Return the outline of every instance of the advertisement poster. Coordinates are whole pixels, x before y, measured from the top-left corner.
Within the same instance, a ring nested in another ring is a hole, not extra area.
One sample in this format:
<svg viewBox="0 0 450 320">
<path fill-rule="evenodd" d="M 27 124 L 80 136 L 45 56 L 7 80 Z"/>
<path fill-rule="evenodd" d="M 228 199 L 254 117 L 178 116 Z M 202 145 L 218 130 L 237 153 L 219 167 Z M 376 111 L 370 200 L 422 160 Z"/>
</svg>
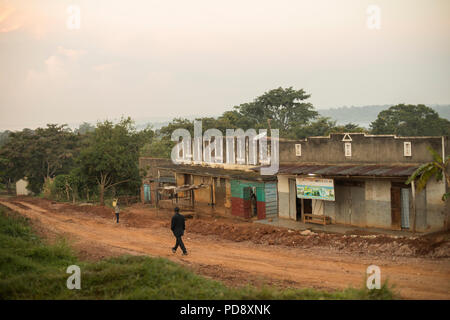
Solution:
<svg viewBox="0 0 450 320">
<path fill-rule="evenodd" d="M 296 178 L 297 197 L 307 199 L 315 199 L 333 201 L 335 200 L 334 183 L 333 179 L 312 178 L 307 177 L 303 178 Z"/>
</svg>

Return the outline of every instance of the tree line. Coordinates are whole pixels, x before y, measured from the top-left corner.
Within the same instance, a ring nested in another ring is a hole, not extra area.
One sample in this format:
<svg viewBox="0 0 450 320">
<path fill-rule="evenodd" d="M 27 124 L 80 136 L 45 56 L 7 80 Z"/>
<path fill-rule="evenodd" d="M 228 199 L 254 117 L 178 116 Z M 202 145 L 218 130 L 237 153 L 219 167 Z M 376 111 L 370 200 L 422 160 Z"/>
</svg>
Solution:
<svg viewBox="0 0 450 320">
<path fill-rule="evenodd" d="M 74 201 L 80 198 L 90 200 L 95 199 L 104 205 L 105 195 L 137 195 L 143 173 L 138 166 L 138 156 L 148 156 L 169 158 L 174 142 L 170 141 L 174 129 L 183 128 L 193 133 L 194 121 L 177 117 L 167 125 L 158 130 L 152 130 L 151 126 L 143 130 L 137 130 L 131 118 L 123 118 L 119 122 L 103 121 L 93 125 L 84 122 L 78 129 L 72 130 L 66 125 L 48 124 L 45 128 L 29 129 L 13 132 L 7 131 L 0 133 L 0 183 L 11 192 L 16 181 L 25 177 L 29 183 L 28 187 L 33 193 L 63 198 Z M 337 132 L 366 132 L 376 134 L 395 134 L 404 136 L 437 135 L 450 135 L 450 122 L 442 118 L 432 109 L 424 105 L 396 105 L 382 111 L 368 129 L 364 128 L 352 123 L 338 125 L 330 118 L 320 116 L 308 100 L 311 96 L 302 89 L 280 88 L 269 91 L 249 102 L 236 106 L 217 117 L 207 117 L 196 119 L 202 121 L 203 130 L 216 128 L 223 132 L 227 129 L 257 129 L 264 128 L 279 129 L 280 137 L 296 139 L 312 136 L 322 136 Z"/>
<path fill-rule="evenodd" d="M 311 103 L 307 101 L 311 96 L 302 89 L 296 90 L 291 87 L 287 88 L 279 88 L 266 92 L 252 101 L 235 106 L 230 110 L 225 112 L 217 118 L 207 117 L 195 119 L 202 122 L 203 131 L 214 127 L 223 132 L 227 129 L 271 128 L 279 129 L 280 137 L 294 139 L 300 139 L 312 136 L 326 136 L 331 133 L 346 132 L 364 132 L 374 134 L 394 134 L 400 136 L 441 136 L 450 134 L 450 121 L 440 117 L 438 113 L 431 108 L 421 104 L 417 105 L 411 105 L 401 104 L 390 107 L 380 112 L 376 120 L 371 123 L 369 128 L 365 128 L 351 122 L 343 125 L 337 125 L 337 122 L 329 117 L 322 116 L 316 111 Z M 183 128 L 188 130 L 193 134 L 194 121 L 183 118 L 175 118 L 167 125 L 156 131 L 153 141 L 144 147 L 143 154 L 147 156 L 162 157 L 168 158 L 172 147 L 171 134 L 176 128 Z"/>
<path fill-rule="evenodd" d="M 28 182 L 28 187 L 33 193 L 56 197 L 65 197 L 74 201 L 78 198 L 91 199 L 98 199 L 103 206 L 106 192 L 110 191 L 114 196 L 123 194 L 128 195 L 137 195 L 143 173 L 139 171 L 138 164 L 139 152 L 146 142 L 151 140 L 154 134 L 152 129 L 136 130 L 133 122 L 129 117 L 114 124 L 110 121 L 99 122 L 95 127 L 85 123 L 77 130 L 72 130 L 65 125 L 49 124 L 44 128 L 39 128 L 35 130 L 26 129 L 15 132 L 10 132 L 7 141 L 0 147 L 0 181 L 8 191 L 12 192 L 15 182 L 25 177 Z"/>
</svg>

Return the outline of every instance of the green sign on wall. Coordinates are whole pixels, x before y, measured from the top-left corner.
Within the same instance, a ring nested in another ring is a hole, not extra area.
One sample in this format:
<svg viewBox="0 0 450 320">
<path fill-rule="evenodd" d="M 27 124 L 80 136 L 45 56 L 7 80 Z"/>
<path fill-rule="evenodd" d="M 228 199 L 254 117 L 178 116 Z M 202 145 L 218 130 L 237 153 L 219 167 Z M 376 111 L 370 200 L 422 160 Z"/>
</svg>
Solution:
<svg viewBox="0 0 450 320">
<path fill-rule="evenodd" d="M 331 201 L 335 201 L 334 183 L 333 179 L 310 178 L 306 177 L 304 178 L 297 178 L 296 181 L 297 197 L 307 199 L 315 199 Z"/>
</svg>

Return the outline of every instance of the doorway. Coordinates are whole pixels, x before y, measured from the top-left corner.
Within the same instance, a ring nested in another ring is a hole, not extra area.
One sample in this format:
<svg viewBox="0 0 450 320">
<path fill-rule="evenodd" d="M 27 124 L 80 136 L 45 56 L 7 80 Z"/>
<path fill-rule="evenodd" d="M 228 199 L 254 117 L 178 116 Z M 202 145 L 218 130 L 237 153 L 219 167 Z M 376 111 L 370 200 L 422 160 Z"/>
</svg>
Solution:
<svg viewBox="0 0 450 320">
<path fill-rule="evenodd" d="M 401 191 L 401 228 L 404 229 L 409 229 L 410 227 L 409 214 L 410 216 L 410 189 L 408 188 L 402 188 Z"/>
<path fill-rule="evenodd" d="M 303 219 L 303 214 L 312 214 L 312 199 L 309 199 L 297 198 L 296 205 L 297 203 L 296 210 L 296 220 L 298 221 L 302 221 Z"/>
<path fill-rule="evenodd" d="M 399 187 L 395 186 L 391 187 L 391 225 L 392 229 L 400 230 L 401 228 L 401 188 Z"/>
<path fill-rule="evenodd" d="M 149 184 L 144 184 L 144 201 L 145 203 L 149 203 L 151 201 L 151 197 L 150 186 Z"/>
<path fill-rule="evenodd" d="M 409 214 L 410 216 L 410 188 L 405 188 L 400 184 L 397 185 L 393 184 L 391 188 L 391 223 L 392 229 L 400 230 L 403 229 L 409 229 L 410 227 Z"/>
</svg>

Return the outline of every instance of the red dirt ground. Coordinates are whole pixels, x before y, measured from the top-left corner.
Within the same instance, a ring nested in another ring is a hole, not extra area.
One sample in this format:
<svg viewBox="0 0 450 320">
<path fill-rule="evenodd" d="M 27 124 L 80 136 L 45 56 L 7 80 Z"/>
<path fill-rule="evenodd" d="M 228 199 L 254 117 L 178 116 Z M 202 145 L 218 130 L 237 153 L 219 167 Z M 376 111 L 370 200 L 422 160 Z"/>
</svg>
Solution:
<svg viewBox="0 0 450 320">
<path fill-rule="evenodd" d="M 255 285 L 270 284 L 285 287 L 310 287 L 327 290 L 343 289 L 350 286 L 361 287 L 364 283 L 365 269 L 371 264 L 377 264 L 381 269 L 382 280 L 388 279 L 404 299 L 450 299 L 450 246 L 448 233 L 442 233 L 434 236 L 407 238 L 382 235 L 344 235 L 320 233 L 305 236 L 296 231 L 223 218 L 202 217 L 187 220 L 184 240 L 190 253 L 187 257 L 171 253 L 170 249 L 175 240 L 169 229 L 170 212 L 137 205 L 122 210 L 119 224 L 115 223 L 113 210 L 106 207 L 60 203 L 37 198 L 22 197 L 18 198 L 1 198 L 0 203 L 30 218 L 39 233 L 50 239 L 62 236 L 69 238 L 82 259 L 96 260 L 125 253 L 165 257 L 190 268 L 198 273 L 235 286 L 251 283 Z"/>
</svg>

